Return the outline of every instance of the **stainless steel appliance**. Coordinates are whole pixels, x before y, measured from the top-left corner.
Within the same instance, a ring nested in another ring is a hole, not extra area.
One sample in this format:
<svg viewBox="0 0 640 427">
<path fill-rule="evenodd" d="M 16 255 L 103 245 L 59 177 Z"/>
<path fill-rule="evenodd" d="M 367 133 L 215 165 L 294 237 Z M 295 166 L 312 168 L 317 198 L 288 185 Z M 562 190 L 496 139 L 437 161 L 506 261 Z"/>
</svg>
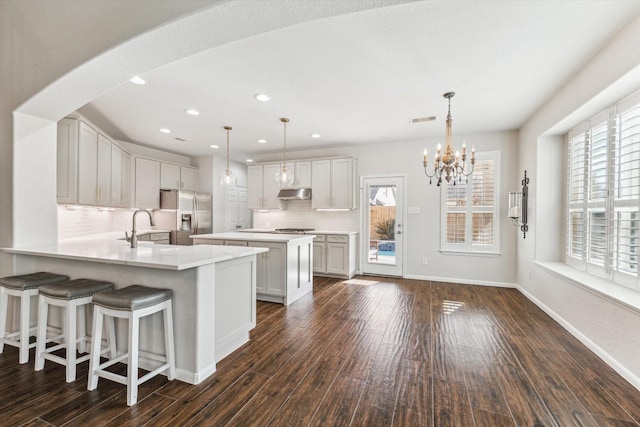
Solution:
<svg viewBox="0 0 640 427">
<path fill-rule="evenodd" d="M 170 244 L 185 245 L 192 245 L 192 240 L 189 236 L 195 234 L 206 234 L 212 232 L 212 218 L 211 213 L 212 203 L 210 194 L 197 192 L 173 190 L 161 190 L 160 195 L 160 211 L 153 212 L 157 228 L 165 228 L 171 230 L 170 239 Z"/>
</svg>

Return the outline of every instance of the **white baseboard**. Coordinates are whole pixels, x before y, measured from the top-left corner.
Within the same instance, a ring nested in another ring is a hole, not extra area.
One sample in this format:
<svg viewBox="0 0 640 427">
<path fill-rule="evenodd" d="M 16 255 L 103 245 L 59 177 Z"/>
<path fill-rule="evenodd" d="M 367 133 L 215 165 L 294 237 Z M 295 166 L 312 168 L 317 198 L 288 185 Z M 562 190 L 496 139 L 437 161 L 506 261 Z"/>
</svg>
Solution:
<svg viewBox="0 0 640 427">
<path fill-rule="evenodd" d="M 432 281 L 442 282 L 449 283 L 455 283 L 473 285 L 490 286 L 495 287 L 516 288 L 519 286 L 514 283 L 501 282 L 485 281 L 466 279 L 443 277 L 428 276 L 414 275 L 405 275 L 404 278 L 409 279 Z"/>
<path fill-rule="evenodd" d="M 572 325 L 520 286 L 518 284 L 517 288 L 522 294 L 561 325 L 565 329 L 586 346 L 613 369 L 637 389 L 640 390 L 640 379 L 625 367 Z"/>
</svg>

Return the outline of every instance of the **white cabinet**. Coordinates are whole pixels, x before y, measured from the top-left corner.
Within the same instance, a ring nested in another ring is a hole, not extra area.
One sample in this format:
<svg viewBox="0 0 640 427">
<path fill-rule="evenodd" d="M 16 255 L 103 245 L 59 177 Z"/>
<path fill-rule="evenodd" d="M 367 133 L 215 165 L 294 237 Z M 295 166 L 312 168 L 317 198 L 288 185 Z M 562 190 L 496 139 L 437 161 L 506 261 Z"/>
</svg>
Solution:
<svg viewBox="0 0 640 427">
<path fill-rule="evenodd" d="M 98 133 L 97 148 L 97 163 L 96 196 L 97 194 L 96 204 L 100 206 L 112 206 L 111 195 L 112 171 L 112 142 L 102 134 Z"/>
<path fill-rule="evenodd" d="M 269 249 L 269 251 L 257 255 L 257 265 L 256 290 L 258 294 L 269 297 L 282 297 L 286 296 L 286 286 L 287 278 L 286 271 L 287 243 L 248 242 L 248 246 L 255 247 L 264 247 Z M 257 299 L 261 299 L 259 295 Z"/>
<path fill-rule="evenodd" d="M 312 179 L 311 183 L 312 193 L 312 209 L 349 209 L 351 210 L 356 208 L 355 185 L 355 166 L 353 158 L 342 158 L 340 159 L 332 159 L 316 160 L 312 161 Z"/>
<path fill-rule="evenodd" d="M 280 205 L 277 196 L 280 189 L 275 179 L 276 174 L 280 168 L 279 164 L 267 164 L 263 165 L 255 165 L 247 167 L 248 181 L 248 209 L 279 209 Z"/>
<path fill-rule="evenodd" d="M 160 178 L 160 161 L 138 157 L 135 160 L 135 196 L 134 207 L 140 209 L 159 209 Z"/>
<path fill-rule="evenodd" d="M 193 239 L 194 244 L 234 245 L 269 248 L 269 252 L 257 254 L 256 287 L 256 299 L 288 305 L 313 290 L 313 262 L 314 256 L 312 238 L 308 237 L 293 240 L 276 242 L 270 241 L 258 241 L 246 240 L 245 236 L 227 238 L 231 233 L 222 233 L 218 235 L 211 235 L 212 238 L 205 238 L 197 237 Z M 242 235 L 243 233 L 232 233 L 238 235 Z"/>
<path fill-rule="evenodd" d="M 182 190 L 193 191 L 198 191 L 198 169 L 193 167 L 182 166 L 180 167 L 181 187 Z"/>
<path fill-rule="evenodd" d="M 63 119 L 58 122 L 57 131 L 57 179 L 56 183 L 57 189 L 57 203 L 62 204 L 77 204 L 77 191 L 78 137 L 78 121 L 70 119 Z"/>
<path fill-rule="evenodd" d="M 198 169 L 193 167 L 183 166 L 175 164 L 162 162 L 161 165 L 161 176 L 160 183 L 161 189 L 173 190 L 172 189 L 180 190 L 197 191 L 198 187 L 198 182 L 197 177 Z"/>
<path fill-rule="evenodd" d="M 121 179 L 122 183 L 121 194 L 121 200 L 120 207 L 131 207 L 131 172 L 132 168 L 131 159 L 131 155 L 123 150 L 122 153 L 122 160 Z"/>
<path fill-rule="evenodd" d="M 314 274 L 321 276 L 351 278 L 355 274 L 356 268 L 356 253 L 357 249 L 356 234 L 342 235 L 330 235 L 316 235 L 314 242 L 314 257 L 313 270 Z"/>
<path fill-rule="evenodd" d="M 294 163 L 294 179 L 293 188 L 311 188 L 311 161 L 298 161 Z"/>
<path fill-rule="evenodd" d="M 180 166 L 175 164 L 161 163 L 161 170 L 160 189 L 180 189 Z"/>
<path fill-rule="evenodd" d="M 130 170 L 130 155 L 112 141 L 109 137 L 97 130 L 89 123 L 76 118 L 66 118 L 58 121 L 57 162 L 57 201 L 61 204 L 75 204 L 93 206 L 111 206 L 115 207 L 128 206 L 128 201 Z"/>
</svg>

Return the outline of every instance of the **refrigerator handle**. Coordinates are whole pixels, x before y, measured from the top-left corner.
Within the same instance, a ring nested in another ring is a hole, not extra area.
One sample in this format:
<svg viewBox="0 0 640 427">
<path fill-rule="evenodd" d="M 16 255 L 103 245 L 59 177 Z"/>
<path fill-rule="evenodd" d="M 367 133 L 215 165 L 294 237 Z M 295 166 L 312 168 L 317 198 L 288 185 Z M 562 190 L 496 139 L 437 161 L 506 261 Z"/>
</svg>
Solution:
<svg viewBox="0 0 640 427">
<path fill-rule="evenodd" d="M 198 203 L 196 194 L 194 194 L 194 211 L 193 215 L 194 223 L 193 228 L 194 226 L 194 234 L 198 234 Z"/>
</svg>

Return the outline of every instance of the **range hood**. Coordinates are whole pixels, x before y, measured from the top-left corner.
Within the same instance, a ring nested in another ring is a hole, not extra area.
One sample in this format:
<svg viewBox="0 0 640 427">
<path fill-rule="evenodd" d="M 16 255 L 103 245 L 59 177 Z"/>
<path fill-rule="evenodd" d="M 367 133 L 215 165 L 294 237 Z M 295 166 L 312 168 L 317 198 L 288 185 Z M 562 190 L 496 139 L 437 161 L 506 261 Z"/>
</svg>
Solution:
<svg viewBox="0 0 640 427">
<path fill-rule="evenodd" d="M 311 200 L 311 188 L 288 188 L 286 189 L 281 189 L 277 196 L 281 200 Z"/>
</svg>

